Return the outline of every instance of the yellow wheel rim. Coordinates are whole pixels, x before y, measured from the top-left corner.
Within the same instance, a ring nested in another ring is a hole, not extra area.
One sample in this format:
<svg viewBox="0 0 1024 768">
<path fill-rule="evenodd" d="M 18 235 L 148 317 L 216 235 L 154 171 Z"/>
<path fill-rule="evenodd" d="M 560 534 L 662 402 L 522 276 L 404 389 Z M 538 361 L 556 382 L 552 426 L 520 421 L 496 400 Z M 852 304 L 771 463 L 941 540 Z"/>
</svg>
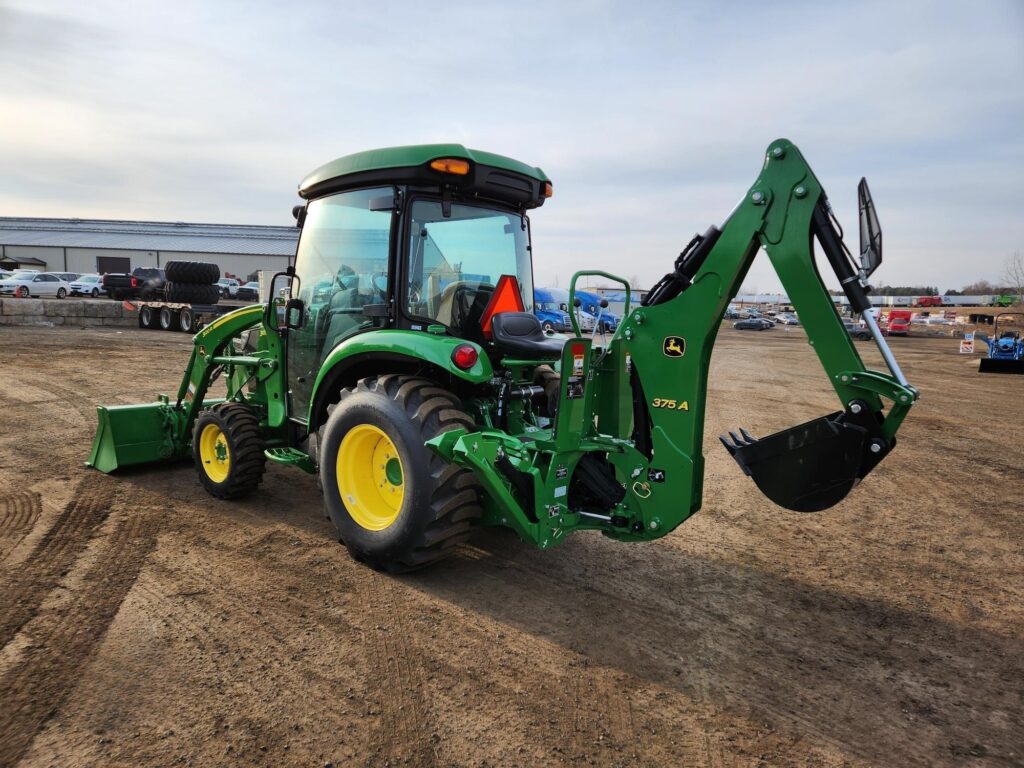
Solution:
<svg viewBox="0 0 1024 768">
<path fill-rule="evenodd" d="M 204 470 L 209 478 L 217 483 L 224 482 L 230 471 L 231 462 L 230 451 L 226 437 L 218 425 L 212 423 L 205 426 L 200 434 L 199 451 Z"/>
<path fill-rule="evenodd" d="M 352 519 L 365 530 L 380 531 L 390 526 L 398 517 L 404 497 L 404 469 L 394 442 L 380 429 L 368 423 L 351 428 L 342 440 L 336 459 L 336 468 L 340 495 Z"/>
</svg>

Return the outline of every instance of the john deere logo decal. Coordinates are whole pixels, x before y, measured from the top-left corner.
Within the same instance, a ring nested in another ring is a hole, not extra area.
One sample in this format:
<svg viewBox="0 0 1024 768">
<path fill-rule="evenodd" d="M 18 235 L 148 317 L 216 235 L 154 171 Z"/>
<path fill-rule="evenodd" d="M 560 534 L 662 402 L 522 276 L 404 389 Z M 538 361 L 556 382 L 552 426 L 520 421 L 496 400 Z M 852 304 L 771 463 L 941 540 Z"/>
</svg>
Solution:
<svg viewBox="0 0 1024 768">
<path fill-rule="evenodd" d="M 673 357 L 682 357 L 685 352 L 686 342 L 682 337 L 674 336 L 669 336 L 664 339 L 663 347 L 663 351 L 666 356 Z"/>
</svg>

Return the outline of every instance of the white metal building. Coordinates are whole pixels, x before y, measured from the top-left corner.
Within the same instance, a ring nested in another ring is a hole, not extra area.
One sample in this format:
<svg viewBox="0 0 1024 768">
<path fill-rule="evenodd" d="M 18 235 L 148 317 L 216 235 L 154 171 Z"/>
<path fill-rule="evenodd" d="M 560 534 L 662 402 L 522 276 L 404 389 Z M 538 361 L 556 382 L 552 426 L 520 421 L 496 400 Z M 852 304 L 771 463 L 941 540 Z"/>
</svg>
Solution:
<svg viewBox="0 0 1024 768">
<path fill-rule="evenodd" d="M 80 273 L 129 272 L 138 267 L 162 267 L 169 260 L 205 261 L 219 264 L 222 274 L 244 278 L 260 270 L 283 270 L 295 252 L 298 231 L 296 227 L 131 221 L 0 217 L 0 266 Z"/>
</svg>

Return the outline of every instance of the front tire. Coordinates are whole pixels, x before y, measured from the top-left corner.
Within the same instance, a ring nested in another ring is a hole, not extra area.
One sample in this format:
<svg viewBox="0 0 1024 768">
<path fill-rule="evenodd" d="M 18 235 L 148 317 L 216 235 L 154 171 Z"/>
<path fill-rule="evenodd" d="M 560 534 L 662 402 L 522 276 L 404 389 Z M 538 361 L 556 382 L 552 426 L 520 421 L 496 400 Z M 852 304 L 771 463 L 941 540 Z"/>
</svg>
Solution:
<svg viewBox="0 0 1024 768">
<path fill-rule="evenodd" d="M 98 298 L 99 294 L 99 289 L 97 288 L 92 288 L 90 296 L 94 299 Z"/>
<path fill-rule="evenodd" d="M 193 434 L 193 456 L 200 482 L 209 494 L 220 499 L 233 499 L 251 493 L 261 482 L 265 469 L 264 441 L 257 416 L 247 405 L 225 401 L 201 413 L 196 422 Z"/>
<path fill-rule="evenodd" d="M 474 429 L 474 424 L 455 396 L 426 379 L 403 375 L 388 375 L 360 380 L 355 388 L 342 390 L 339 402 L 329 408 L 330 415 L 319 436 L 317 455 L 326 511 L 353 557 L 377 570 L 404 572 L 432 564 L 449 555 L 455 545 L 466 540 L 481 513 L 479 486 L 471 472 L 448 463 L 424 446 L 424 442 L 454 428 Z"/>
<path fill-rule="evenodd" d="M 58 299 L 62 299 L 66 298 L 67 294 L 67 290 L 62 287 L 57 289 L 56 298 Z"/>
</svg>

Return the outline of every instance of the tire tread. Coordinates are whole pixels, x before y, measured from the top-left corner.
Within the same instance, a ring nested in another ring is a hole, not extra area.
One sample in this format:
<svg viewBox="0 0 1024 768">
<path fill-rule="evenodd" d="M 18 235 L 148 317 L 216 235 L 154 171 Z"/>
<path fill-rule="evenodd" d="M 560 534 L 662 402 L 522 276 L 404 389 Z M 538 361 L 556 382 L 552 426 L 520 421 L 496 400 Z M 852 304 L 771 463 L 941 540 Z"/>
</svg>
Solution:
<svg viewBox="0 0 1024 768">
<path fill-rule="evenodd" d="M 482 490 L 472 472 L 447 462 L 430 451 L 428 462 L 428 472 L 434 484 L 431 500 L 432 519 L 418 536 L 401 551 L 383 558 L 359 550 L 350 543 L 345 543 L 354 558 L 376 570 L 396 573 L 420 569 L 429 566 L 450 555 L 453 548 L 468 539 L 483 513 L 480 499 Z M 405 374 L 386 374 L 360 380 L 354 387 L 341 390 L 338 403 L 328 406 L 328 413 L 355 392 L 380 392 L 400 405 L 423 437 L 424 442 L 445 432 L 461 428 L 472 430 L 476 427 L 457 396 L 438 386 L 435 381 Z M 319 445 L 323 444 L 323 425 L 319 432 Z"/>
</svg>

